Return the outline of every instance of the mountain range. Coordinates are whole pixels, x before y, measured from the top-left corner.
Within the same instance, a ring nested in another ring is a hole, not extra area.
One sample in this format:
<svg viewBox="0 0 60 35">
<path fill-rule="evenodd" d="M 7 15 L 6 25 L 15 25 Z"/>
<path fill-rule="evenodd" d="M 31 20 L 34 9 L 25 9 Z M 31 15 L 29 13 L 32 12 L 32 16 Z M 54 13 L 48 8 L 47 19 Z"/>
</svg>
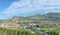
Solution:
<svg viewBox="0 0 60 35">
<path fill-rule="evenodd" d="M 51 13 L 43 14 L 44 15 L 38 14 L 26 17 L 18 16 L 14 16 L 8 19 L 4 20 L 0 20 L 0 22 L 5 22 L 10 21 L 8 22 L 13 21 L 13 22 L 18 21 L 28 21 L 26 22 L 31 21 L 37 22 L 40 21 L 60 21 L 60 13 L 55 13 L 49 12 Z"/>
</svg>

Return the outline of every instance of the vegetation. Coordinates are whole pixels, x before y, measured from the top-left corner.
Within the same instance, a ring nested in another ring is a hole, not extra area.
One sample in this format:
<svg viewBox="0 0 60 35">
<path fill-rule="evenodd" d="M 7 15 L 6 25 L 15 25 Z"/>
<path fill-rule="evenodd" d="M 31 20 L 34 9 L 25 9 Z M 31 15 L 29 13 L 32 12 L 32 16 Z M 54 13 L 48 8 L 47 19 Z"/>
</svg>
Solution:
<svg viewBox="0 0 60 35">
<path fill-rule="evenodd" d="M 43 32 L 43 31 L 49 33 L 49 35 L 58 35 L 59 34 L 60 26 L 60 13 L 48 13 L 44 15 L 41 15 L 39 14 L 27 17 L 25 17 L 15 16 L 9 19 L 5 20 L 0 20 L 0 25 L 4 24 L 5 22 L 6 24 L 11 23 L 12 25 L 12 23 L 16 24 L 15 23 L 20 25 L 24 30 L 13 30 L 12 29 L 0 28 L 0 35 L 45 35 L 45 33 L 43 34 L 41 34 L 37 28 L 41 29 L 39 30 Z M 26 31 L 25 29 L 27 28 L 24 28 L 28 26 L 28 27 L 32 26 L 33 28 L 30 28 L 32 29 L 28 28 L 32 31 L 27 31 L 29 30 Z M 35 33 L 30 32 L 33 31 Z M 34 29 L 34 26 L 35 28 L 37 29 Z M 30 22 L 30 26 L 29 24 Z M 45 22 L 46 21 L 48 22 Z M 31 24 L 32 24 L 32 25 L 31 26 Z M 37 25 L 35 25 L 35 24 L 36 24 Z M 8 26 L 9 26 L 10 25 L 8 25 Z"/>
<path fill-rule="evenodd" d="M 33 33 L 29 32 L 31 31 L 19 30 L 14 30 L 2 28 L 0 28 L 0 35 L 33 35 Z"/>
<path fill-rule="evenodd" d="M 58 35 L 60 34 L 54 31 L 50 31 L 50 35 Z"/>
</svg>

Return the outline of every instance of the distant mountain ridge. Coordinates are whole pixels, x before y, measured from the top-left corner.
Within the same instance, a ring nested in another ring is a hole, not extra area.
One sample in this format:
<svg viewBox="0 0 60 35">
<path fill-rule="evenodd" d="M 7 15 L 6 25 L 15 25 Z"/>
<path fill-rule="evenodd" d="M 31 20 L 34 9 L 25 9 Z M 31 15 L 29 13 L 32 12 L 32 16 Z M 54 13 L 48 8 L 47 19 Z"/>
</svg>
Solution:
<svg viewBox="0 0 60 35">
<path fill-rule="evenodd" d="M 13 20 L 17 20 L 15 21 L 23 20 L 21 21 L 25 20 L 36 21 L 60 21 L 60 13 L 49 13 L 42 15 L 38 14 L 31 16 L 26 17 L 18 16 L 13 16 L 13 17 L 6 20 L 6 21 Z"/>
</svg>

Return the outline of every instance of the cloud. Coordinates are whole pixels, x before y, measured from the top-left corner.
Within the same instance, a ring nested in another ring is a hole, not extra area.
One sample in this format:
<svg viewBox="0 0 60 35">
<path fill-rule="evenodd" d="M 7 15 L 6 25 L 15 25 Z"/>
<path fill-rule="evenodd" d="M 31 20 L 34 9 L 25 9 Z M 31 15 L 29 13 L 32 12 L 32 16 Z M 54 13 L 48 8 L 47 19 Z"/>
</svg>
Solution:
<svg viewBox="0 0 60 35">
<path fill-rule="evenodd" d="M 37 10 L 37 11 L 42 9 L 43 6 L 42 5 L 44 4 L 45 0 L 19 0 L 21 1 L 11 3 L 10 7 L 9 7 L 2 13 L 5 14 L 20 14 L 29 13 L 33 12 Z M 43 2 L 43 3 L 42 4 L 42 2 Z"/>
<path fill-rule="evenodd" d="M 45 12 L 60 12 L 60 3 L 59 5 L 60 1 L 60 0 L 21 0 L 16 2 L 10 3 L 12 4 L 1 13 L 7 16 L 16 15 L 21 14 L 19 15 L 24 15 L 27 14 L 25 15 L 30 14 L 36 12 L 44 11 Z"/>
</svg>

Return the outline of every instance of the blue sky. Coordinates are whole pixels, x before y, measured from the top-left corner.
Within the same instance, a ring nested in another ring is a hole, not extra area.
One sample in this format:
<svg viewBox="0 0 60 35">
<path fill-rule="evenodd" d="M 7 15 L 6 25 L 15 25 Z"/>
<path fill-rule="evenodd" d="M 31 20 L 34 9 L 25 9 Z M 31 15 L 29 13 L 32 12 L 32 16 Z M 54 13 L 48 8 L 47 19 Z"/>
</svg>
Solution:
<svg viewBox="0 0 60 35">
<path fill-rule="evenodd" d="M 9 7 L 12 2 L 16 2 L 18 0 L 0 0 L 0 12 L 2 12 L 6 7 L 7 9 L 8 5 Z"/>
<path fill-rule="evenodd" d="M 44 14 L 48 12 L 60 12 L 60 0 L 0 0 L 0 19 L 3 19 L 11 17 L 15 15 L 23 16 L 27 16 L 37 14 Z"/>
</svg>

